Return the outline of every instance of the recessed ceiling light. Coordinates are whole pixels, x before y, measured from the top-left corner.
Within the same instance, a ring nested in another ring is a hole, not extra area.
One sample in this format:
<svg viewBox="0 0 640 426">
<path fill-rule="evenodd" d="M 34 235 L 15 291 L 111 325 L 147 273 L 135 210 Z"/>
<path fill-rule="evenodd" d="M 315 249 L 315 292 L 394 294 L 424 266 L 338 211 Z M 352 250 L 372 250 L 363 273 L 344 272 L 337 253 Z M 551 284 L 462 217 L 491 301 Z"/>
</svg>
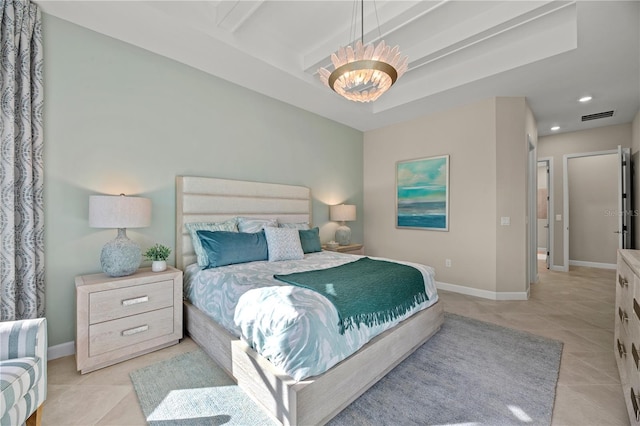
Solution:
<svg viewBox="0 0 640 426">
<path fill-rule="evenodd" d="M 592 100 L 592 96 L 584 96 L 580 98 L 579 97 L 579 102 L 580 102 L 584 103 L 589 101 Z"/>
<path fill-rule="evenodd" d="M 551 127 L 550 131 L 551 130 L 554 131 L 558 131 L 560 128 L 560 126 L 556 126 L 558 125 Z"/>
</svg>

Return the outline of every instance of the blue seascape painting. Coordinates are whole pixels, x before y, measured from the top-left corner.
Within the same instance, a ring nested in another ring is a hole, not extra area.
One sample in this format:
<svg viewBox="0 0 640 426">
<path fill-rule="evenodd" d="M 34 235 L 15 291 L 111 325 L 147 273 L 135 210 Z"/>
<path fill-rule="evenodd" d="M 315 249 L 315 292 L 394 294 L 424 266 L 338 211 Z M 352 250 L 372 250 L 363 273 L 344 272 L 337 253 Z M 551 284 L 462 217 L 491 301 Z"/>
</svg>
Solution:
<svg viewBox="0 0 640 426">
<path fill-rule="evenodd" d="M 403 227 L 448 231 L 448 179 L 449 155 L 424 159 L 397 162 L 397 227 Z"/>
</svg>

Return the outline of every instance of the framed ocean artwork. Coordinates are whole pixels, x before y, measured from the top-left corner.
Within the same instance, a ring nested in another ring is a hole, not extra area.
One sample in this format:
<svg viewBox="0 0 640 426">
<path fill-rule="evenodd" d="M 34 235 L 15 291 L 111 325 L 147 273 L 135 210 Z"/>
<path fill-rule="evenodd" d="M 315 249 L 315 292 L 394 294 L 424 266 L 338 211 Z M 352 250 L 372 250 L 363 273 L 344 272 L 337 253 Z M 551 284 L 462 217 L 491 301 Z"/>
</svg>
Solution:
<svg viewBox="0 0 640 426">
<path fill-rule="evenodd" d="M 448 231 L 449 227 L 449 155 L 396 162 L 396 228 L 411 228 L 429 230 Z"/>
</svg>

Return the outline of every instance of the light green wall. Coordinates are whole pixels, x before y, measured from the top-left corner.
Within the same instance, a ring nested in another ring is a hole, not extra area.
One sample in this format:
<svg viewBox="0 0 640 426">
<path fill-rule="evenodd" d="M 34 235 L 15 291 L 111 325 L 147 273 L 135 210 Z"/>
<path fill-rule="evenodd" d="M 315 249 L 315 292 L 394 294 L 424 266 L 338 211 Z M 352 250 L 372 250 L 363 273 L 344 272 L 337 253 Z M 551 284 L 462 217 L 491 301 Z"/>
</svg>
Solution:
<svg viewBox="0 0 640 426">
<path fill-rule="evenodd" d="M 148 228 L 128 230 L 128 235 L 144 248 L 157 241 L 175 247 L 175 175 L 192 175 L 302 185 L 312 189 L 314 224 L 320 226 L 323 242 L 332 238 L 335 224 L 328 222 L 328 204 L 347 202 L 358 206 L 358 221 L 350 224 L 355 242 L 363 241 L 363 134 L 359 131 L 253 92 L 171 60 L 85 29 L 44 14 L 45 74 L 45 121 L 46 303 L 50 346 L 75 340 L 75 297 L 74 276 L 100 271 L 99 256 L 102 245 L 115 236 L 116 230 L 91 229 L 88 225 L 88 196 L 101 193 L 139 195 L 152 198 L 152 225 Z"/>
</svg>

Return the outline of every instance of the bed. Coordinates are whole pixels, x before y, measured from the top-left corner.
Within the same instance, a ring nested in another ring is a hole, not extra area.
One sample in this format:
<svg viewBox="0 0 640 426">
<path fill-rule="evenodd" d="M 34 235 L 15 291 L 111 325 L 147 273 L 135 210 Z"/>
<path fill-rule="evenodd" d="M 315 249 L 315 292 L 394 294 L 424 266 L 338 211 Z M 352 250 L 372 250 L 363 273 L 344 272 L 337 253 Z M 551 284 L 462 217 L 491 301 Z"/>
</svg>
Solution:
<svg viewBox="0 0 640 426">
<path fill-rule="evenodd" d="M 378 335 L 353 354 L 321 374 L 300 380 L 295 380 L 256 352 L 246 343 L 185 299 L 185 319 L 186 331 L 194 341 L 232 377 L 237 381 L 238 385 L 276 419 L 284 424 L 324 424 L 353 401 L 440 329 L 443 319 L 442 303 L 435 303 L 426 309 L 421 310 L 392 328 Z M 195 262 L 196 258 L 186 224 L 196 222 L 220 222 L 239 216 L 277 219 L 281 223 L 311 222 L 311 192 L 306 187 L 199 177 L 177 176 L 176 183 L 176 265 L 183 270 Z"/>
</svg>

